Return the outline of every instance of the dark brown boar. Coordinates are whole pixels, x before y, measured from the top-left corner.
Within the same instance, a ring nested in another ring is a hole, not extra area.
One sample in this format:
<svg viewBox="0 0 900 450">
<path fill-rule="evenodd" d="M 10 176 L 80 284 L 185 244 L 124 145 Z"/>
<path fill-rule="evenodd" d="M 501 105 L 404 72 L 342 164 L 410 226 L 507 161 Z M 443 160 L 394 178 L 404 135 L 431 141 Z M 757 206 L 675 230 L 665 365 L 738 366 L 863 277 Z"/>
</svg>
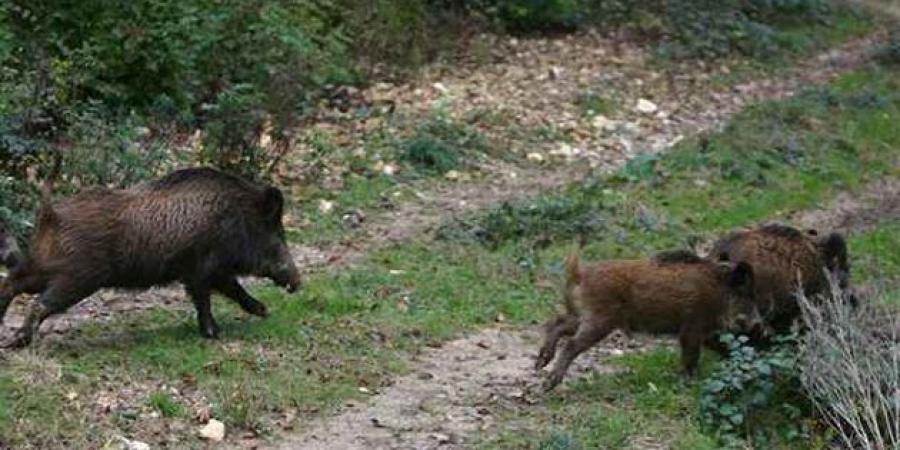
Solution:
<svg viewBox="0 0 900 450">
<path fill-rule="evenodd" d="M 732 264 L 708 260 L 683 251 L 662 253 L 650 260 L 618 260 L 583 266 L 575 253 L 566 261 L 566 279 L 564 288 L 565 312 L 546 324 L 544 342 L 536 361 L 536 369 L 542 369 L 555 357 L 558 340 L 570 336 L 545 383 L 545 389 L 549 390 L 559 384 L 574 359 L 616 329 L 654 333 L 678 333 L 684 370 L 690 376 L 696 371 L 701 348 L 717 331 L 731 327 L 730 322 L 736 322 L 741 327 L 750 327 L 759 320 L 752 298 L 754 280 L 752 267 L 746 263 Z"/>
<path fill-rule="evenodd" d="M 259 316 L 268 315 L 265 306 L 244 290 L 237 280 L 237 276 L 252 275 L 267 277 L 292 292 L 300 286 L 300 277 L 286 244 L 282 220 L 284 199 L 278 188 L 258 184 L 208 168 L 196 168 L 176 171 L 160 179 L 125 190 L 94 188 L 54 203 L 45 198 L 39 211 L 28 254 L 23 256 L 13 248 L 14 242 L 6 238 L 6 260 L 12 264 L 9 275 L 0 288 L 0 321 L 12 299 L 20 293 L 41 294 L 26 316 L 26 321 L 6 346 L 23 346 L 29 343 L 40 325 L 48 316 L 62 312 L 101 288 L 146 288 L 176 281 L 183 283 L 196 308 L 201 333 L 208 338 L 217 338 L 218 328 L 211 313 L 210 293 L 216 291 L 237 302 L 246 312 Z"/>
<path fill-rule="evenodd" d="M 823 237 L 813 230 L 804 232 L 782 224 L 768 224 L 750 229 L 733 232 L 714 244 L 710 254 L 722 260 L 735 262 L 746 261 L 756 269 L 755 296 L 758 308 L 768 328 L 777 333 L 786 332 L 800 315 L 800 309 L 796 299 L 797 293 L 801 291 L 812 300 L 831 293 L 829 275 L 843 291 L 850 293 L 849 266 L 847 246 L 842 234 L 833 233 Z M 848 299 L 853 305 L 857 301 L 855 296 L 848 294 Z M 761 336 L 752 336 L 755 342 L 764 341 Z"/>
</svg>

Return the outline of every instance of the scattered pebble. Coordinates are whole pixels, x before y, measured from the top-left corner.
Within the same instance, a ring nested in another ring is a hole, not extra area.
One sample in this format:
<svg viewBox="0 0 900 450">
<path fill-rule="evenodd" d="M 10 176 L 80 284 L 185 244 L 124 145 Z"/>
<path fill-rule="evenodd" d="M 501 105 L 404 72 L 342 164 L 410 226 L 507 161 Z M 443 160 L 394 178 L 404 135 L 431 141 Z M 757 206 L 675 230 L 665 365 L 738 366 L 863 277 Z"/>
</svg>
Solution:
<svg viewBox="0 0 900 450">
<path fill-rule="evenodd" d="M 225 436 L 225 425 L 221 421 L 214 419 L 210 419 L 206 425 L 199 429 L 199 433 L 200 437 L 213 442 L 219 442 L 223 440 Z"/>
<path fill-rule="evenodd" d="M 654 103 L 646 99 L 641 98 L 638 101 L 635 108 L 637 111 L 646 114 L 653 114 L 658 110 L 658 106 Z"/>
</svg>

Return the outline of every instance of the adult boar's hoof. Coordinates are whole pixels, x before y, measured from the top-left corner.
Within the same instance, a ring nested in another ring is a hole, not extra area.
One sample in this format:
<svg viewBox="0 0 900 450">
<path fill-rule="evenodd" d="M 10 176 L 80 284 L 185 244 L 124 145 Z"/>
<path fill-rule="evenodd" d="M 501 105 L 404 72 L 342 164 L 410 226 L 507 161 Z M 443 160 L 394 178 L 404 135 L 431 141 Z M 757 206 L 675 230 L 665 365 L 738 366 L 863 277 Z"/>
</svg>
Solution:
<svg viewBox="0 0 900 450">
<path fill-rule="evenodd" d="M 245 312 L 255 316 L 262 317 L 267 317 L 269 314 L 266 306 L 262 302 L 256 301 L 250 301 L 243 305 Z"/>
<path fill-rule="evenodd" d="M 200 332 L 203 337 L 209 339 L 214 339 L 214 340 L 219 338 L 219 327 L 214 323 L 210 324 L 200 326 Z"/>
</svg>

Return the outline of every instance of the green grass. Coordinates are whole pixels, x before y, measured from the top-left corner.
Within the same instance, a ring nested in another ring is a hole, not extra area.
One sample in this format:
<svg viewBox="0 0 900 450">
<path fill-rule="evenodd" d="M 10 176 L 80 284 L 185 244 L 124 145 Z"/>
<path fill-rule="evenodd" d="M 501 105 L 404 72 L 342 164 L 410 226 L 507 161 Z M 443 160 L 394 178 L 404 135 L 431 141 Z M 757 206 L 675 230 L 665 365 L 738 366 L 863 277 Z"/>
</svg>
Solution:
<svg viewBox="0 0 900 450">
<path fill-rule="evenodd" d="M 618 109 L 616 101 L 606 96 L 591 92 L 587 92 L 576 98 L 575 103 L 583 116 L 588 117 L 592 117 L 597 115 L 612 116 Z"/>
<path fill-rule="evenodd" d="M 101 378 L 106 386 L 146 386 L 151 394 L 137 400 L 174 422 L 185 422 L 193 411 L 178 412 L 195 391 L 212 401 L 215 416 L 237 430 L 250 429 L 269 437 L 278 430 L 273 425 L 283 411 L 295 411 L 302 417 L 325 414 L 348 399 L 366 396 L 358 388 L 376 389 L 404 370 L 411 354 L 465 330 L 488 325 L 501 315 L 514 324 L 528 324 L 544 319 L 557 302 L 556 288 L 543 287 L 558 278 L 561 256 L 570 249 L 573 236 L 586 231 L 592 239 L 586 251 L 591 258 L 641 255 L 685 243 L 693 235 L 709 237 L 735 226 L 771 218 L 826 202 L 840 190 L 855 190 L 871 179 L 898 175 L 893 148 L 900 144 L 900 131 L 890 125 L 900 120 L 899 75 L 874 69 L 845 76 L 828 89 L 818 89 L 789 100 L 761 104 L 740 115 L 722 132 L 686 142 L 664 156 L 638 159 L 617 174 L 472 217 L 459 230 L 447 226 L 444 241 L 411 243 L 375 252 L 364 265 L 344 272 L 313 275 L 301 293 L 289 296 L 268 285 L 254 291 L 271 308 L 269 319 L 249 318 L 223 298 L 214 302 L 223 337 L 218 343 L 199 339 L 193 312 L 160 309 L 129 315 L 114 323 L 89 322 L 62 338 L 43 343 L 36 357 L 48 378 L 29 376 L 36 362 L 23 360 L 0 372 L 0 434 L 15 448 L 67 437 L 74 447 L 100 446 L 115 433 L 150 441 L 155 438 L 132 413 L 118 412 L 96 416 L 88 405 Z M 697 416 L 697 385 L 677 377 L 677 352 L 664 349 L 614 360 L 625 372 L 576 382 L 540 407 L 516 411 L 513 419 L 528 424 L 525 431 L 485 438 L 484 447 L 518 448 L 544 442 L 543 448 L 618 448 L 624 445 L 640 446 L 644 439 L 684 448 L 716 448 L 720 438 L 700 425 Z M 855 236 L 850 243 L 859 277 L 896 273 L 898 248 L 896 225 Z M 160 381 L 176 388 L 183 394 L 156 395 Z M 715 359 L 705 358 L 702 370 L 708 373 Z M 357 196 L 371 201 L 364 184 Z M 71 392 L 85 403 L 66 401 Z M 189 427 L 181 437 L 192 443 Z M 492 246 L 472 245 L 486 239 Z"/>
<path fill-rule="evenodd" d="M 387 204 L 400 201 L 408 197 L 408 190 L 396 180 L 388 176 L 376 175 L 371 177 L 363 176 L 346 176 L 343 189 L 332 191 L 310 188 L 304 195 L 304 199 L 294 213 L 296 225 L 288 228 L 288 239 L 292 242 L 302 243 L 308 245 L 333 241 L 353 234 L 354 230 L 343 221 L 344 213 L 358 209 L 367 215 L 375 213 Z M 322 200 L 333 202 L 333 210 L 326 212 L 320 211 L 318 202 Z"/>
<path fill-rule="evenodd" d="M 866 233 L 851 237 L 848 246 L 854 260 L 853 273 L 854 280 L 862 283 L 878 280 L 895 280 L 900 279 L 900 224 L 894 223 L 888 223 Z"/>
<path fill-rule="evenodd" d="M 158 390 L 150 395 L 147 401 L 148 405 L 158 411 L 163 417 L 178 417 L 184 415 L 184 409 L 182 405 L 169 394 Z"/>
</svg>

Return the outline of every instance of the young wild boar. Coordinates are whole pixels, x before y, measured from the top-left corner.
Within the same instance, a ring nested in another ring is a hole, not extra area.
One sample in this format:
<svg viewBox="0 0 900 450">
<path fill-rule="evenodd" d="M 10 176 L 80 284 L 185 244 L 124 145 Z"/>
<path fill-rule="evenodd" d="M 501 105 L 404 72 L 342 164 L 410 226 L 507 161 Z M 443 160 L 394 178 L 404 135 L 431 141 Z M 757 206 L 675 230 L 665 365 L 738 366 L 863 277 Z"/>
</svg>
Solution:
<svg viewBox="0 0 900 450">
<path fill-rule="evenodd" d="M 684 251 L 663 253 L 650 260 L 616 260 L 582 267 L 575 253 L 566 261 L 566 279 L 563 293 L 566 312 L 547 323 L 544 342 L 536 361 L 536 369 L 542 369 L 555 357 L 558 340 L 570 336 L 545 383 L 545 389 L 550 390 L 560 383 L 573 360 L 581 353 L 593 346 L 615 329 L 654 333 L 678 333 L 681 347 L 683 368 L 689 376 L 695 373 L 702 345 L 710 341 L 715 332 L 736 323 L 741 327 L 751 327 L 760 321 L 752 300 L 754 279 L 752 267 L 746 263 L 731 264 L 706 260 Z"/>
<path fill-rule="evenodd" d="M 787 332 L 795 319 L 799 318 L 800 310 L 795 297 L 800 286 L 807 297 L 813 299 L 822 294 L 831 294 L 827 271 L 842 291 L 850 291 L 849 268 L 846 242 L 838 232 L 821 238 L 813 229 L 805 233 L 794 228 L 778 224 L 768 224 L 751 229 L 734 232 L 715 243 L 710 254 L 724 261 L 744 261 L 752 265 L 756 270 L 755 296 L 758 308 L 767 326 L 775 332 Z M 849 294 L 848 299 L 852 305 L 856 303 L 856 298 Z M 759 342 L 760 337 L 754 337 L 754 341 Z"/>
<path fill-rule="evenodd" d="M 242 275 L 255 275 L 269 278 L 292 292 L 300 286 L 300 276 L 286 245 L 282 220 L 284 198 L 278 188 L 260 185 L 209 168 L 198 168 L 176 171 L 158 180 L 123 190 L 95 188 L 54 203 L 44 196 L 27 255 L 21 254 L 10 237 L 3 238 L 0 251 L 11 272 L 0 288 L 0 321 L 12 299 L 20 293 L 39 293 L 40 297 L 32 306 L 22 327 L 5 346 L 25 346 L 31 341 L 39 326 L 48 316 L 62 312 L 101 288 L 145 288 L 177 281 L 183 283 L 195 306 L 202 335 L 214 339 L 219 331 L 210 310 L 210 291 L 216 291 L 238 303 L 246 312 L 259 316 L 267 315 L 266 307 L 244 290 L 236 278 Z"/>
</svg>

